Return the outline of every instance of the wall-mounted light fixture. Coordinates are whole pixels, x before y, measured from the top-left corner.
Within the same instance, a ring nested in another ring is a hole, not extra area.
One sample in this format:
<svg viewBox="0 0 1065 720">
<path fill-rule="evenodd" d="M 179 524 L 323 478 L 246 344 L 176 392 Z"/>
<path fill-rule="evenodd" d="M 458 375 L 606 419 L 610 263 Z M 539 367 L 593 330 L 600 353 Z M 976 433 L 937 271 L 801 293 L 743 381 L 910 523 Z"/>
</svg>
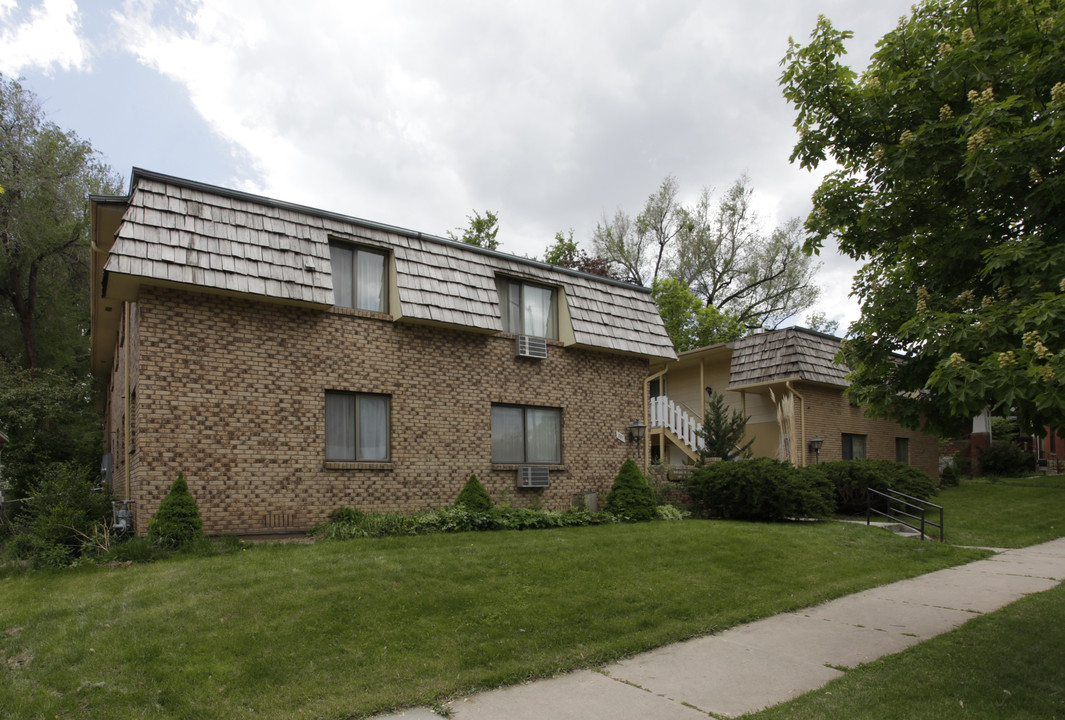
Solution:
<svg viewBox="0 0 1065 720">
<path fill-rule="evenodd" d="M 815 453 L 815 464 L 819 464 L 819 453 L 823 443 L 823 439 L 819 435 L 815 435 L 809 442 L 809 451 Z"/>
<path fill-rule="evenodd" d="M 638 445 L 638 454 L 642 454 L 642 442 L 645 435 L 646 427 L 644 423 L 641 420 L 637 419 L 628 427 L 628 438 L 630 443 L 634 443 Z"/>
</svg>

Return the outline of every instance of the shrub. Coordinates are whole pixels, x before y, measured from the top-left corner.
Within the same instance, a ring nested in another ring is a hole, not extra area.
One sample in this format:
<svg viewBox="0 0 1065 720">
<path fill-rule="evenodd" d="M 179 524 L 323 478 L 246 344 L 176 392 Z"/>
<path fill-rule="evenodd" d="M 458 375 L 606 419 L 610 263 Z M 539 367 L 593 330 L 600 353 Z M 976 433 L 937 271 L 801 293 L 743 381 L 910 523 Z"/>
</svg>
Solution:
<svg viewBox="0 0 1065 720">
<path fill-rule="evenodd" d="M 821 474 L 807 471 L 768 457 L 728 462 L 716 463 L 699 467 L 689 479 L 689 493 L 693 502 L 704 514 L 730 518 L 757 520 L 779 520 L 801 518 L 822 518 L 831 514 L 833 507 L 831 486 Z"/>
<path fill-rule="evenodd" d="M 1036 466 L 1035 457 L 1016 444 L 1008 441 L 993 441 L 980 455 L 980 470 L 983 475 L 995 477 L 1024 476 L 1035 472 Z"/>
<path fill-rule="evenodd" d="M 187 483 L 181 472 L 168 493 L 162 501 L 156 514 L 150 522 L 147 537 L 154 545 L 175 549 L 182 549 L 192 545 L 203 536 L 203 528 L 197 504 L 188 489 Z"/>
<path fill-rule="evenodd" d="M 618 518 L 633 521 L 649 521 L 655 517 L 655 499 L 653 491 L 633 459 L 627 459 L 615 479 L 608 496 L 605 510 Z"/>
<path fill-rule="evenodd" d="M 468 510 L 478 512 L 487 512 L 492 509 L 493 503 L 488 493 L 475 474 L 471 474 L 467 482 L 455 501 L 455 505 L 464 507 Z"/>
<path fill-rule="evenodd" d="M 110 514 L 109 496 L 97 484 L 90 469 L 74 463 L 51 463 L 44 467 L 39 474 L 29 485 L 30 494 L 13 525 L 13 536 L 8 544 L 8 556 L 24 567 L 31 568 L 66 565 L 78 557 L 84 539 L 109 520 Z"/>
<path fill-rule="evenodd" d="M 455 506 L 426 510 L 411 515 L 362 513 L 357 520 L 349 522 L 329 522 L 315 529 L 317 537 L 339 540 L 360 538 L 415 535 L 458 532 L 511 529 L 516 530 L 581 526 L 616 521 L 614 517 L 606 513 L 593 514 L 582 510 L 548 511 L 539 509 L 506 507 L 493 509 L 487 512 L 472 511 L 463 506 Z"/>
<path fill-rule="evenodd" d="M 690 516 L 690 514 L 671 505 L 665 504 L 667 505 L 660 505 L 656 507 L 656 517 L 660 520 L 682 520 Z"/>
<path fill-rule="evenodd" d="M 743 444 L 743 439 L 746 434 L 746 425 L 750 419 L 737 410 L 730 411 L 725 405 L 724 395 L 716 392 L 710 392 L 710 399 L 705 412 L 703 422 L 697 434 L 702 441 L 702 447 L 699 451 L 700 463 L 704 465 L 708 458 L 719 458 L 725 461 L 749 457 L 754 438 Z"/>
<path fill-rule="evenodd" d="M 866 510 L 869 487 L 881 491 L 890 489 L 925 500 L 937 495 L 937 487 L 927 474 L 906 464 L 888 460 L 846 460 L 822 463 L 808 468 L 811 472 L 822 474 L 835 489 L 836 511 L 843 514 L 863 514 Z"/>
<path fill-rule="evenodd" d="M 151 562 L 166 556 L 166 551 L 156 547 L 148 538 L 132 537 L 120 542 L 112 543 L 108 550 L 99 559 L 101 563 L 123 563 L 127 562 L 142 563 Z"/>
<path fill-rule="evenodd" d="M 357 509 L 350 507 L 340 507 L 330 512 L 327 520 L 331 523 L 349 523 L 347 524 L 358 523 L 364 517 L 364 513 Z"/>
<path fill-rule="evenodd" d="M 940 482 L 941 486 L 948 487 L 958 486 L 960 482 L 960 473 L 957 466 L 954 462 L 950 462 L 943 467 L 940 473 Z"/>
</svg>

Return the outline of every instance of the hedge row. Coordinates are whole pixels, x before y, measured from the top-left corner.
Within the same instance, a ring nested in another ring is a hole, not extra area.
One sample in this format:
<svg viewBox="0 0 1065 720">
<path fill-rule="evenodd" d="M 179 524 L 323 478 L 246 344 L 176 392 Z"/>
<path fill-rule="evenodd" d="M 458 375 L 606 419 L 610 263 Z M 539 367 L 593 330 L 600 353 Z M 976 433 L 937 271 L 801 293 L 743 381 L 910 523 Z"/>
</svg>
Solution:
<svg viewBox="0 0 1065 720">
<path fill-rule="evenodd" d="M 925 500 L 939 492 L 934 482 L 923 472 L 901 463 L 878 460 L 838 461 L 800 468 L 768 458 L 753 459 L 709 464 L 695 470 L 688 482 L 688 491 L 696 510 L 707 516 L 760 520 L 780 520 L 792 518 L 823 518 L 835 513 L 848 514 L 865 513 L 868 489 L 881 490 L 890 489 Z"/>
</svg>

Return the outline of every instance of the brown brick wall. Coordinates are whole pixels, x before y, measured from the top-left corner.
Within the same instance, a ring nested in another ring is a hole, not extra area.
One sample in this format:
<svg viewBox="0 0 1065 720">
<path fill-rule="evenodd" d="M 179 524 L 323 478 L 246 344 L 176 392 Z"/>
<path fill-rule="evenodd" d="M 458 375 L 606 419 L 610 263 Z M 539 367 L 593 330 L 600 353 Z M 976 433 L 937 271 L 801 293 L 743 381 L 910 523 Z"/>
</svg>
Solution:
<svg viewBox="0 0 1065 720">
<path fill-rule="evenodd" d="M 867 458 L 896 460 L 896 438 L 909 438 L 909 464 L 926 472 L 934 479 L 939 478 L 939 446 L 937 437 L 905 428 L 892 421 L 865 417 L 861 408 L 852 405 L 841 389 L 796 382 L 795 387 L 805 400 L 803 407 L 806 411 L 806 441 L 819 434 L 824 441 L 820 454 L 820 462 L 842 460 L 842 433 L 867 435 Z M 805 452 L 807 464 L 814 463 L 814 455 L 798 445 L 799 426 L 798 401 L 796 397 L 795 452 Z"/>
<path fill-rule="evenodd" d="M 127 349 L 128 342 L 129 374 L 129 388 L 131 396 L 130 465 L 131 479 L 139 459 L 137 448 L 138 430 L 137 415 L 135 410 L 137 381 L 139 365 L 139 314 L 137 305 L 133 302 L 129 307 L 129 337 L 125 331 L 125 305 L 122 306 L 123 318 L 120 328 L 109 381 L 104 432 L 105 451 L 113 454 L 112 492 L 115 499 L 126 499 L 126 456 L 125 395 L 127 390 L 126 373 Z M 136 489 L 131 484 L 130 498 L 137 500 Z"/>
<path fill-rule="evenodd" d="M 163 289 L 144 289 L 138 304 L 139 363 L 135 369 L 137 460 L 131 464 L 138 529 L 141 533 L 179 471 L 184 472 L 210 534 L 247 533 L 305 529 L 322 521 L 331 510 L 344 504 L 375 511 L 409 511 L 452 503 L 470 473 L 475 471 L 494 499 L 525 505 L 536 501 L 551 509 L 569 506 L 573 493 L 598 491 L 603 497 L 631 448 L 613 437 L 641 415 L 641 388 L 649 363 L 636 358 L 551 345 L 547 360 L 516 359 L 513 336 L 493 336 L 404 323 L 348 311 L 323 311 Z M 497 402 L 562 408 L 562 465 L 552 469 L 550 489 L 517 490 L 514 467 L 491 464 L 490 407 Z M 325 393 L 328 389 L 391 395 L 391 462 L 343 469 L 325 467 Z M 121 371 L 112 380 L 110 424 L 121 427 L 114 409 L 121 400 Z"/>
</svg>

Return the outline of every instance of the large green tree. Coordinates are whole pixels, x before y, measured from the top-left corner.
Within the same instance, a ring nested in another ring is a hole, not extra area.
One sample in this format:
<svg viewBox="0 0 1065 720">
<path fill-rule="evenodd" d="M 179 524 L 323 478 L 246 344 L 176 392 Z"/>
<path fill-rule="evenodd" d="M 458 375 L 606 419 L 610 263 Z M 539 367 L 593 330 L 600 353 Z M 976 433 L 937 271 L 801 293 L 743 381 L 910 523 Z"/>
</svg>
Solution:
<svg viewBox="0 0 1065 720">
<path fill-rule="evenodd" d="M 679 187 L 675 178 L 667 177 L 656 191 L 649 196 L 642 211 L 634 218 L 621 210 L 599 222 L 592 238 L 596 254 L 613 262 L 618 275 L 631 282 L 649 286 L 666 277 L 688 286 L 706 306 L 738 319 L 746 328 L 772 327 L 812 305 L 819 293 L 813 278 L 819 265 L 802 252 L 801 223 L 796 218 L 767 233 L 752 206 L 753 191 L 746 177 L 740 177 L 716 203 L 710 190 L 704 187 L 694 204 L 686 205 L 679 201 Z"/>
<path fill-rule="evenodd" d="M 89 221 L 87 196 L 91 193 L 117 193 L 122 181 L 99 159 L 90 144 L 46 119 L 35 96 L 17 82 L 0 75 L 0 186 L 4 187 L 0 202 L 0 358 L 27 368 L 48 367 L 70 370 L 87 361 Z"/>
<path fill-rule="evenodd" d="M 745 329 L 738 319 L 704 304 L 688 287 L 679 281 L 669 278 L 655 280 L 652 289 L 652 294 L 672 343 L 675 351 L 679 353 L 717 343 L 738 339 L 744 335 Z"/>
<path fill-rule="evenodd" d="M 989 407 L 1002 416 L 1015 412 L 1026 429 L 1065 424 L 1065 231 L 1063 157 L 1065 146 L 1065 19 L 1059 0 L 924 2 L 882 39 L 867 69 L 860 75 L 840 61 L 849 32 L 838 30 L 822 16 L 806 45 L 790 44 L 781 81 L 785 96 L 796 107 L 799 137 L 791 159 L 811 169 L 830 159 L 836 164 L 814 195 L 806 249 L 816 251 L 832 238 L 846 255 L 866 261 L 853 286 L 863 311 L 843 349 L 852 370 L 852 397 L 875 412 L 913 426 L 951 427 L 956 420 Z"/>
<path fill-rule="evenodd" d="M 0 488 L 10 498 L 23 498 L 63 466 L 77 467 L 76 473 L 96 475 L 100 450 L 100 417 L 93 407 L 93 394 L 88 365 L 89 193 L 118 193 L 122 183 L 97 156 L 89 143 L 47 121 L 34 95 L 19 83 L 0 75 L 0 244 L 0 427 L 11 439 L 4 451 Z"/>
</svg>

